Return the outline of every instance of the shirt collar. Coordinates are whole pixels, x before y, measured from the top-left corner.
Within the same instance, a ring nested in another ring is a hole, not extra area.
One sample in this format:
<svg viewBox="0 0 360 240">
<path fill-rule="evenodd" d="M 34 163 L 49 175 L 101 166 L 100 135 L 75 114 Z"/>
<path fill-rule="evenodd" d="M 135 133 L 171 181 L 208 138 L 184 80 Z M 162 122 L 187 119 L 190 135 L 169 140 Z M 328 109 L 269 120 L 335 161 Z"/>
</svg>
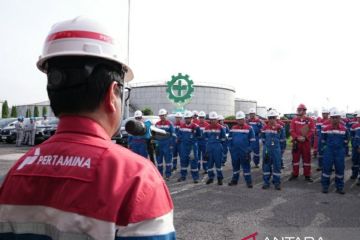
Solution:
<svg viewBox="0 0 360 240">
<path fill-rule="evenodd" d="M 79 116 L 67 115 L 69 116 L 64 116 L 60 117 L 59 125 L 58 126 L 56 133 L 77 133 L 95 136 L 106 140 L 110 140 L 110 138 L 103 127 L 98 123 L 92 119 L 87 117 Z"/>
</svg>

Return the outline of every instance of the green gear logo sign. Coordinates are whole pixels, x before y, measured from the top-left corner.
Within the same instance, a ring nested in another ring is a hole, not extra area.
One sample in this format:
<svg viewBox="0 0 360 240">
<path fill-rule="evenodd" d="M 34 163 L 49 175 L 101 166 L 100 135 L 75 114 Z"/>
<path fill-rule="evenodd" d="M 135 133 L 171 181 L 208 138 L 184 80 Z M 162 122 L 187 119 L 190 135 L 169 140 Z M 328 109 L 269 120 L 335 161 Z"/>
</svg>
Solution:
<svg viewBox="0 0 360 240">
<path fill-rule="evenodd" d="M 193 82 L 190 78 L 189 80 L 189 75 L 183 75 L 180 73 L 176 76 L 172 76 L 171 80 L 167 82 L 167 87 L 166 91 L 168 94 L 168 98 L 176 104 L 180 105 L 184 105 L 190 101 L 192 97 L 193 92 L 194 92 Z"/>
</svg>

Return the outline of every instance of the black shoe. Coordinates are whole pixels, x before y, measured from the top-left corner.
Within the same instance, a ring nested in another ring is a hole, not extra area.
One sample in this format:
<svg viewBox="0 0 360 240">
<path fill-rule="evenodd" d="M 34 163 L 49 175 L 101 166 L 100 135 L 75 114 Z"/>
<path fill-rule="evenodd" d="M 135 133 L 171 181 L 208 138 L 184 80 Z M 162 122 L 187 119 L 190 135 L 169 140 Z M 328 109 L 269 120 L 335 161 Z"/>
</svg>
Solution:
<svg viewBox="0 0 360 240">
<path fill-rule="evenodd" d="M 268 185 L 264 185 L 263 184 L 262 189 L 269 189 L 270 186 Z"/>
<path fill-rule="evenodd" d="M 203 173 L 203 175 L 206 175 L 208 172 L 205 170 Z"/>
<path fill-rule="evenodd" d="M 253 187 L 252 183 L 247 183 L 247 188 L 253 188 Z"/>
<path fill-rule="evenodd" d="M 283 166 L 282 164 L 281 169 L 285 169 L 284 164 Z"/>
<path fill-rule="evenodd" d="M 313 181 L 313 179 L 309 176 L 305 176 L 305 181 L 310 182 L 312 183 Z"/>
<path fill-rule="evenodd" d="M 238 184 L 238 182 L 234 180 L 230 180 L 232 181 L 227 184 L 230 186 L 234 186 Z"/>
<path fill-rule="evenodd" d="M 259 168 L 259 165 L 257 164 L 253 167 L 255 168 Z"/>
<path fill-rule="evenodd" d="M 315 170 L 317 171 L 321 171 L 322 169 L 323 168 L 319 167 Z"/>
<path fill-rule="evenodd" d="M 296 176 L 292 174 L 288 180 L 290 181 L 297 180 L 298 176 Z"/>
<path fill-rule="evenodd" d="M 222 166 L 225 166 L 225 163 L 222 163 Z"/>
<path fill-rule="evenodd" d="M 359 180 L 356 185 L 359 186 L 360 186 L 360 180 Z"/>
<path fill-rule="evenodd" d="M 172 172 L 175 172 L 177 169 L 178 168 L 172 168 Z"/>
<path fill-rule="evenodd" d="M 277 190 L 281 190 L 281 185 L 275 185 L 275 189 Z"/>
<path fill-rule="evenodd" d="M 222 179 L 218 179 L 218 185 L 223 185 L 223 180 Z"/>
<path fill-rule="evenodd" d="M 338 189 L 337 188 L 336 193 L 343 195 L 345 194 L 345 191 L 342 189 Z"/>
<path fill-rule="evenodd" d="M 328 189 L 322 189 L 322 193 L 327 194 L 328 193 Z"/>
<path fill-rule="evenodd" d="M 208 179 L 206 183 L 206 184 L 210 184 L 214 182 L 214 180 L 212 179 Z"/>
<path fill-rule="evenodd" d="M 358 177 L 354 175 L 353 175 L 349 178 L 352 180 L 354 180 Z"/>
<path fill-rule="evenodd" d="M 181 182 L 187 180 L 183 177 L 179 177 L 181 178 L 178 178 L 177 182 Z"/>
<path fill-rule="evenodd" d="M 198 180 L 194 180 L 193 183 L 196 184 L 200 182 Z"/>
</svg>

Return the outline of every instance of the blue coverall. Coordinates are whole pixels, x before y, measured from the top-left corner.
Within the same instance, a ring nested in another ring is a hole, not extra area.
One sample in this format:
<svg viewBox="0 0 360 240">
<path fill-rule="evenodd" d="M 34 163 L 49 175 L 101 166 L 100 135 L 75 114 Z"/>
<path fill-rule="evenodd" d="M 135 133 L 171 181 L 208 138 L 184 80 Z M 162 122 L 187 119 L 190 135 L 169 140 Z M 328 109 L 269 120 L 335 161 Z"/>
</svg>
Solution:
<svg viewBox="0 0 360 240">
<path fill-rule="evenodd" d="M 262 164 L 264 186 L 269 186 L 270 182 L 271 174 L 273 177 L 273 181 L 272 181 L 275 186 L 279 186 L 281 183 L 281 141 L 285 139 L 283 128 L 281 125 L 277 124 L 275 126 L 271 126 L 267 123 L 261 131 L 263 146 L 263 166 Z"/>
<path fill-rule="evenodd" d="M 253 118 L 248 120 L 248 124 L 253 128 L 255 136 L 255 142 L 253 146 L 253 159 L 254 163 L 256 166 L 259 165 L 260 159 L 260 145 L 259 141 L 260 137 L 260 133 L 263 126 L 262 122 L 257 118 Z"/>
<path fill-rule="evenodd" d="M 234 125 L 230 131 L 228 140 L 229 142 L 229 148 L 231 156 L 232 162 L 233 171 L 232 182 L 239 182 L 240 166 L 241 166 L 243 170 L 244 178 L 247 184 L 252 184 L 251 174 L 250 159 L 250 155 L 252 148 L 253 143 L 254 145 L 255 139 L 254 132 L 251 126 L 244 124 L 243 126 L 238 125 Z"/>
<path fill-rule="evenodd" d="M 165 160 L 166 167 L 165 170 L 165 175 L 168 179 L 171 176 L 172 164 L 173 139 L 174 135 L 174 129 L 173 125 L 170 121 L 166 120 L 165 122 L 161 121 L 157 122 L 155 126 L 169 133 L 169 136 L 165 138 L 159 139 L 157 141 L 157 157 L 156 155 L 157 165 L 158 169 L 161 175 L 163 175 L 163 160 Z"/>
<path fill-rule="evenodd" d="M 222 162 L 222 166 L 225 166 L 225 164 L 227 160 L 228 146 L 228 142 L 227 135 L 228 135 L 230 130 L 228 125 L 226 124 L 222 125 L 223 129 L 224 127 L 225 135 L 225 139 L 222 143 L 223 151 Z"/>
<path fill-rule="evenodd" d="M 184 123 L 179 127 L 178 137 L 180 141 L 181 145 L 180 150 L 180 158 L 181 172 L 180 170 L 181 177 L 184 181 L 186 179 L 188 167 L 190 162 L 191 169 L 191 173 L 193 180 L 199 180 L 198 157 L 198 148 L 196 139 L 200 134 L 200 129 L 196 124 L 192 123 L 188 124 Z"/>
<path fill-rule="evenodd" d="M 205 138 L 207 142 L 206 148 L 207 152 L 208 160 L 208 175 L 209 179 L 214 179 L 215 175 L 214 174 L 214 168 L 213 170 L 214 164 L 215 164 L 217 176 L 218 179 L 223 179 L 222 168 L 223 151 L 223 147 L 222 147 L 225 140 L 225 129 L 219 124 L 218 124 L 214 126 L 210 125 L 209 126 L 205 128 Z"/>
<path fill-rule="evenodd" d="M 177 168 L 178 156 L 180 153 L 180 142 L 178 136 L 179 130 L 181 123 L 181 122 L 174 124 L 174 132 L 175 134 L 173 138 L 173 155 L 172 153 L 173 161 L 172 170 L 176 170 Z"/>
<path fill-rule="evenodd" d="M 209 125 L 207 122 L 203 122 L 205 123 L 199 123 L 200 133 L 200 137 L 199 135 L 197 139 L 198 145 L 198 158 L 199 162 L 198 167 L 199 171 L 201 168 L 201 161 L 202 163 L 202 167 L 205 173 L 206 172 L 207 172 L 208 167 L 207 166 L 207 161 L 205 161 L 206 149 L 206 142 L 204 134 L 205 128 L 205 127 Z"/>
<path fill-rule="evenodd" d="M 134 152 L 146 158 L 148 157 L 147 142 L 151 137 L 151 130 L 150 132 L 151 121 L 149 120 L 143 121 L 146 128 L 146 132 L 144 135 L 140 136 L 133 136 L 129 134 L 128 139 L 130 149 Z"/>
<path fill-rule="evenodd" d="M 335 185 L 338 190 L 342 190 L 344 187 L 344 176 L 345 162 L 346 146 L 348 143 L 348 132 L 345 126 L 340 124 L 338 127 L 334 127 L 331 125 L 326 126 L 322 131 L 322 142 L 325 146 L 324 152 L 323 167 L 321 182 L 322 184 L 323 190 L 328 190 L 330 183 L 330 178 L 331 174 L 332 166 L 335 165 Z"/>
<path fill-rule="evenodd" d="M 360 152 L 359 154 L 360 148 L 360 123 L 357 123 L 352 125 L 351 132 L 352 152 L 352 175 L 355 180 L 359 175 L 359 183 L 360 181 L 359 169 L 360 165 Z"/>
</svg>

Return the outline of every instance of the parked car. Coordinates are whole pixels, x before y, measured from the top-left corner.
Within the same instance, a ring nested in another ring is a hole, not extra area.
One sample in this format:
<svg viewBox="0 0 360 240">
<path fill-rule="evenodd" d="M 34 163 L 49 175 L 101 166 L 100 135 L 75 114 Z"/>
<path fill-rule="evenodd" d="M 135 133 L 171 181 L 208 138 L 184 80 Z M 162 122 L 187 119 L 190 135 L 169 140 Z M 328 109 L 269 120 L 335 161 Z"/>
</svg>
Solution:
<svg viewBox="0 0 360 240">
<path fill-rule="evenodd" d="M 2 128 L 0 133 L 1 137 L 1 141 L 4 141 L 8 143 L 12 143 L 15 142 L 16 138 L 16 134 L 15 125 L 18 121 L 15 119 L 11 119 L 13 120 L 6 123 L 8 124 L 4 124 L 3 128 Z"/>
<path fill-rule="evenodd" d="M 43 140 L 46 140 L 55 134 L 56 131 L 58 126 L 59 120 L 58 118 L 53 118 L 49 120 L 47 124 L 42 126 L 43 128 L 44 126 L 43 135 Z"/>
</svg>

